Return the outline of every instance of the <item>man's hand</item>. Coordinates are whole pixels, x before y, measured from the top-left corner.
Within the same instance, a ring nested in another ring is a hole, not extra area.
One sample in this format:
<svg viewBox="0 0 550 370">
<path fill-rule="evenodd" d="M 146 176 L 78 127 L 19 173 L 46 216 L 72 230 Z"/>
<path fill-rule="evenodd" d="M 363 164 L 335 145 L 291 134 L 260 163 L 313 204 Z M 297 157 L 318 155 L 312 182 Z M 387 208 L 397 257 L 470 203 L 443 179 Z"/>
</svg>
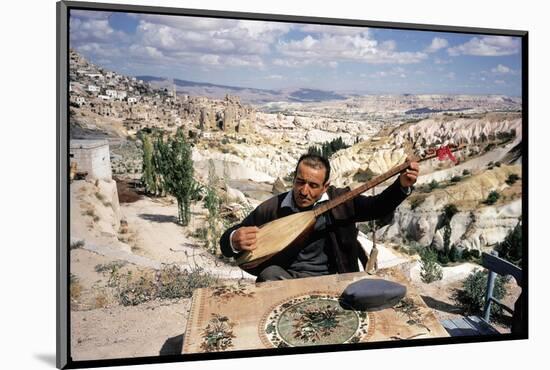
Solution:
<svg viewBox="0 0 550 370">
<path fill-rule="evenodd" d="M 256 249 L 256 235 L 259 230 L 259 228 L 255 226 L 250 227 L 242 227 L 236 230 L 233 234 L 231 240 L 232 245 L 235 250 L 242 251 L 248 251 Z"/>
<path fill-rule="evenodd" d="M 403 172 L 400 175 L 400 183 L 403 188 L 406 188 L 411 186 L 415 184 L 419 173 L 419 163 L 417 162 L 411 162 L 409 167 Z"/>
</svg>

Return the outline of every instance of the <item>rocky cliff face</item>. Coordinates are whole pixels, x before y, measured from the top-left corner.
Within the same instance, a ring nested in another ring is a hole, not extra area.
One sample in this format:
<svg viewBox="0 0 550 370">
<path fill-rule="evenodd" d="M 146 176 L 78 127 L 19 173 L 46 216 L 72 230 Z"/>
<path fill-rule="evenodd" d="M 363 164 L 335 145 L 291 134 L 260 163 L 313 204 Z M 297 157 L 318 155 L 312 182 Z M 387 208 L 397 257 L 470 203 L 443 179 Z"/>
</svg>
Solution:
<svg viewBox="0 0 550 370">
<path fill-rule="evenodd" d="M 506 236 L 517 224 L 522 213 L 521 200 L 519 199 L 510 203 L 499 206 L 488 206 L 475 210 L 460 212 L 454 215 L 450 223 L 451 230 L 450 247 L 455 246 L 460 250 L 467 249 L 473 249 L 480 250 L 486 247 L 492 246 L 503 240 Z M 377 238 L 383 241 L 389 241 L 408 244 L 412 241 L 424 246 L 432 246 L 440 250 L 444 248 L 444 228 L 438 228 L 441 217 L 440 211 L 413 212 L 404 207 L 397 210 L 392 223 L 380 229 L 377 233 Z"/>
<path fill-rule="evenodd" d="M 396 146 L 400 146 L 407 142 L 413 143 L 413 148 L 425 148 L 437 145 L 443 145 L 447 143 L 462 144 L 470 144 L 487 142 L 496 138 L 500 135 L 510 135 L 514 137 L 521 137 L 521 113 L 491 113 L 471 116 L 456 117 L 443 115 L 432 117 L 410 125 L 406 125 L 395 130 L 393 135 Z"/>
<path fill-rule="evenodd" d="M 417 190 L 396 211 L 392 222 L 378 231 L 377 236 L 382 240 L 403 242 L 403 237 L 408 242 L 413 241 L 423 246 L 433 246 L 441 250 L 444 245 L 444 228 L 440 226 L 445 206 L 452 204 L 458 207 L 459 212 L 452 217 L 449 224 L 451 229 L 450 246 L 455 246 L 461 249 L 481 249 L 502 241 L 509 231 L 514 228 L 522 214 L 521 199 L 521 186 L 519 182 L 510 185 L 505 182 L 511 174 L 521 175 L 521 166 L 504 166 L 504 165 L 467 178 L 453 185 L 440 189 L 436 189 L 427 194 L 423 194 Z M 497 191 L 501 197 L 498 202 L 493 205 L 487 205 L 483 203 L 491 191 Z"/>
</svg>

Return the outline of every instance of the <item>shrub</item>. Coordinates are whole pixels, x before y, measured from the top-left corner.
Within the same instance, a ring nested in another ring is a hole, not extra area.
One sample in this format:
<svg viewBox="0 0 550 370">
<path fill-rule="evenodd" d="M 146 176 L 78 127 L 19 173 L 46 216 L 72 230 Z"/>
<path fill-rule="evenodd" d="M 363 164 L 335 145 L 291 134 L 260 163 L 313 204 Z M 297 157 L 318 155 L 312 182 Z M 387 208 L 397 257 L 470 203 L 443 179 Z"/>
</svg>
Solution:
<svg viewBox="0 0 550 370">
<path fill-rule="evenodd" d="M 200 267 L 192 268 L 191 270 L 183 269 L 176 265 L 164 265 L 159 271 L 153 272 L 138 271 L 136 275 L 129 271 L 125 274 L 120 274 L 119 269 L 121 266 L 120 261 L 116 261 L 108 265 L 100 265 L 96 266 L 96 270 L 106 271 L 110 272 L 108 286 L 115 289 L 118 301 L 121 305 L 128 306 L 137 305 L 155 299 L 169 299 L 186 298 L 191 297 L 195 289 L 209 287 L 217 284 L 220 280 L 215 276 L 206 272 Z M 106 267 L 111 267 L 110 271 Z"/>
<path fill-rule="evenodd" d="M 461 181 L 462 179 L 462 177 L 460 176 L 454 176 L 451 178 L 451 182 L 456 183 Z"/>
<path fill-rule="evenodd" d="M 460 259 L 460 254 L 456 246 L 453 245 L 450 250 L 449 255 L 449 260 L 452 262 L 458 262 Z"/>
<path fill-rule="evenodd" d="M 200 240 L 206 241 L 207 240 L 208 232 L 208 228 L 206 227 L 198 227 L 192 234 L 192 236 Z"/>
<path fill-rule="evenodd" d="M 341 137 L 336 138 L 331 141 L 322 143 L 321 147 L 315 146 L 310 146 L 308 149 L 308 153 L 318 155 L 326 158 L 330 158 L 333 154 L 342 149 L 346 149 L 350 146 L 346 144 Z"/>
<path fill-rule="evenodd" d="M 118 260 L 104 264 L 99 264 L 94 267 L 95 271 L 99 273 L 110 272 L 118 270 L 120 267 L 124 266 L 128 263 L 127 262 L 122 260 Z"/>
<path fill-rule="evenodd" d="M 458 209 L 456 205 L 452 203 L 450 203 L 445 206 L 443 210 L 443 216 L 442 225 L 444 226 L 449 225 L 450 222 L 453 216 L 457 213 L 458 213 Z"/>
<path fill-rule="evenodd" d="M 522 260 L 522 227 L 519 222 L 507 235 L 503 241 L 497 245 L 495 249 L 499 252 L 499 256 L 504 259 L 518 266 L 521 266 Z"/>
<path fill-rule="evenodd" d="M 437 254 L 437 258 L 438 262 L 442 265 L 446 265 L 450 262 L 448 254 L 449 252 L 446 250 L 439 250 Z"/>
<path fill-rule="evenodd" d="M 440 187 L 439 183 L 435 180 L 433 180 L 429 183 L 429 187 L 431 191 L 432 190 L 436 189 Z"/>
<path fill-rule="evenodd" d="M 69 283 L 70 289 L 70 296 L 71 300 L 76 301 L 80 298 L 83 288 L 79 281 L 79 279 L 75 274 L 71 273 L 70 276 L 70 285 Z"/>
<path fill-rule="evenodd" d="M 98 191 L 96 192 L 95 193 L 95 197 L 100 201 L 103 203 L 105 202 L 105 196 Z"/>
<path fill-rule="evenodd" d="M 70 248 L 71 250 L 76 249 L 82 248 L 85 244 L 85 241 L 83 240 L 79 240 L 70 244 Z"/>
<path fill-rule="evenodd" d="M 118 292 L 119 301 L 123 306 L 137 305 L 146 302 L 155 298 L 156 292 L 156 287 L 153 281 L 145 276 L 141 276 L 136 280 L 131 279 L 128 274 L 126 282 L 119 287 Z"/>
<path fill-rule="evenodd" d="M 462 174 L 463 176 L 467 176 L 471 174 L 471 173 L 468 169 L 464 169 Z"/>
<path fill-rule="evenodd" d="M 462 283 L 462 289 L 457 291 L 455 294 L 455 298 L 466 312 L 477 315 L 482 313 L 483 307 L 485 303 L 485 296 L 487 287 L 488 271 L 475 270 Z M 497 299 L 502 299 L 506 294 L 505 284 L 507 279 L 497 275 L 493 292 L 493 296 Z M 495 304 L 491 305 L 491 315 L 498 315 L 502 313 L 502 308 Z"/>
<path fill-rule="evenodd" d="M 420 254 L 421 258 L 421 270 L 420 274 L 421 276 L 421 280 L 426 283 L 430 283 L 434 281 L 441 280 L 443 275 L 441 267 L 436 260 L 438 259 L 436 251 L 430 247 L 423 250 Z"/>
<path fill-rule="evenodd" d="M 200 288 L 204 288 L 215 285 L 219 282 L 218 278 L 206 272 L 200 267 L 194 268 L 189 271 L 185 269 L 181 270 L 177 265 L 168 265 L 163 267 L 160 273 L 160 280 L 158 296 L 159 298 L 164 299 L 187 298 L 192 296 L 194 290 Z"/>
<path fill-rule="evenodd" d="M 496 144 L 494 143 L 489 143 L 484 149 L 485 152 L 487 152 L 493 149 L 494 147 L 495 149 Z"/>
<path fill-rule="evenodd" d="M 475 249 L 471 249 L 473 250 L 470 250 L 470 254 L 471 258 L 475 259 L 479 259 L 481 256 L 480 251 Z"/>
<path fill-rule="evenodd" d="M 415 210 L 419 205 L 423 203 L 425 199 L 423 198 L 415 198 L 410 200 L 411 210 Z"/>
<path fill-rule="evenodd" d="M 509 185 L 511 186 L 512 185 L 520 178 L 517 174 L 510 174 L 505 182 Z"/>
<path fill-rule="evenodd" d="M 500 194 L 496 191 L 491 191 L 488 196 L 484 203 L 488 205 L 491 205 L 497 202 L 500 197 Z"/>
</svg>

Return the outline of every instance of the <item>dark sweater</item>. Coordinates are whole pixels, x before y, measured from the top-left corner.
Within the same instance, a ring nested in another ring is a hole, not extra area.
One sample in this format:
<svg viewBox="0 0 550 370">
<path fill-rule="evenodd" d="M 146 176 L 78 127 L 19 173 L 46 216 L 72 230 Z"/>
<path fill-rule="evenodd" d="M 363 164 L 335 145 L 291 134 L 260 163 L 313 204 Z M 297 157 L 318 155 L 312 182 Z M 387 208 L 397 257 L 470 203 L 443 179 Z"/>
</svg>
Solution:
<svg viewBox="0 0 550 370">
<path fill-rule="evenodd" d="M 291 261 L 287 269 L 292 271 L 304 273 L 309 273 L 312 275 L 324 275 L 329 274 L 329 262 L 328 253 L 329 244 L 327 226 L 328 217 L 325 215 L 321 215 L 317 220 L 313 231 L 298 254 L 293 261 Z"/>
</svg>

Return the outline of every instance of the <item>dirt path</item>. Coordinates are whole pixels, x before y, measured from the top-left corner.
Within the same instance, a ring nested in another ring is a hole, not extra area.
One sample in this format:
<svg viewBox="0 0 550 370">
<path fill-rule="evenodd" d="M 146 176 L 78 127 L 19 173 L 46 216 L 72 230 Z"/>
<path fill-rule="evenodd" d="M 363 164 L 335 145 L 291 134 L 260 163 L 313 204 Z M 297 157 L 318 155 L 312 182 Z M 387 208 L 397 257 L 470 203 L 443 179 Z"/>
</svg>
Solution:
<svg viewBox="0 0 550 370">
<path fill-rule="evenodd" d="M 186 267 L 199 267 L 222 278 L 249 279 L 256 278 L 244 272 L 236 266 L 229 265 L 211 254 L 202 246 L 202 242 L 188 235 L 192 231 L 205 222 L 205 213 L 204 209 L 195 204 L 192 208 L 192 218 L 189 227 L 185 228 L 177 224 L 177 205 L 169 202 L 145 197 L 137 202 L 122 204 L 121 209 L 122 215 L 127 221 L 131 232 L 135 234 L 135 244 L 132 249 L 135 254 L 160 263 L 174 263 Z"/>
<path fill-rule="evenodd" d="M 83 360 L 121 358 L 181 354 L 181 345 L 189 311 L 190 299 L 182 299 L 174 302 L 164 301 L 154 301 L 131 307 L 117 306 L 87 311 L 71 311 L 71 345 L 73 360 Z"/>
</svg>

